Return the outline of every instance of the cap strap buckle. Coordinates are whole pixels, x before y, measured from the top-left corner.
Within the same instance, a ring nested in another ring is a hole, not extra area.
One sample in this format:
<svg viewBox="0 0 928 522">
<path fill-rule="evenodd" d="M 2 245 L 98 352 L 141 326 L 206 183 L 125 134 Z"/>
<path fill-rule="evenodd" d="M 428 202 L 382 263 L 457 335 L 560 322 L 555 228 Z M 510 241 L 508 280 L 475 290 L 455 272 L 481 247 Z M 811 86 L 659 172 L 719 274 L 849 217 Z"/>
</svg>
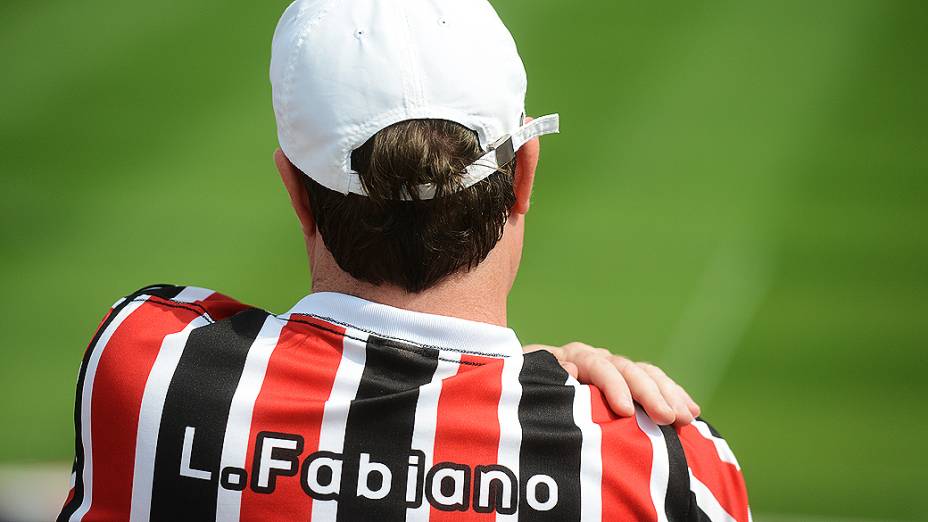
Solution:
<svg viewBox="0 0 928 522">
<path fill-rule="evenodd" d="M 490 146 L 488 150 L 494 152 L 496 165 L 500 167 L 507 165 L 515 158 L 515 149 L 513 145 L 513 137 L 511 136 L 505 136 Z"/>
</svg>

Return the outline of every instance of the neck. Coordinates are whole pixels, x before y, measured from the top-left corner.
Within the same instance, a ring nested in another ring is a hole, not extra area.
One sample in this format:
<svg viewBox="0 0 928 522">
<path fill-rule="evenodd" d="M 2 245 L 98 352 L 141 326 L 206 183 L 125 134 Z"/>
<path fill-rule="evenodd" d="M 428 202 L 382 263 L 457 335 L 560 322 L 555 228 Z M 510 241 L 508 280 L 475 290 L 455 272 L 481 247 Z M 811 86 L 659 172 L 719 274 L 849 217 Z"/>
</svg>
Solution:
<svg viewBox="0 0 928 522">
<path fill-rule="evenodd" d="M 337 267 L 330 255 L 314 263 L 312 292 L 334 292 L 351 295 L 371 301 L 413 311 L 459 318 L 507 327 L 507 298 L 511 283 L 503 264 L 502 256 L 494 249 L 485 261 L 469 272 L 454 274 L 437 285 L 419 293 L 410 293 L 403 289 L 392 285 L 374 285 L 355 279 Z"/>
</svg>

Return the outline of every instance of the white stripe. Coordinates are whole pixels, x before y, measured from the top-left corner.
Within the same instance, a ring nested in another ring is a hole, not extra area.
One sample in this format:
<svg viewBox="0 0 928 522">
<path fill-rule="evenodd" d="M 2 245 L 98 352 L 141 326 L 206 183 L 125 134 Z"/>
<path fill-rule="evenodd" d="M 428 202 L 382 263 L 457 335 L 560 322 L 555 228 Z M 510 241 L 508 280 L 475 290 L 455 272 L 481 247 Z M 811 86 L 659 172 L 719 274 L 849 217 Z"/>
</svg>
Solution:
<svg viewBox="0 0 928 522">
<path fill-rule="evenodd" d="M 713 522 L 737 522 L 736 519 L 724 510 L 707 486 L 698 480 L 690 470 L 689 474 L 690 480 L 690 487 L 695 496 L 697 505 L 709 518 Z"/>
<path fill-rule="evenodd" d="M 81 396 L 81 439 L 84 457 L 82 477 L 83 489 L 83 497 L 80 505 L 70 518 L 72 522 L 80 521 L 91 507 L 93 491 L 93 462 L 91 432 L 91 408 L 93 387 L 97 368 L 101 357 L 111 337 L 125 319 L 142 305 L 148 296 L 143 296 L 138 297 L 121 309 L 102 333 L 95 346 L 88 348 L 91 352 L 87 364 Z"/>
<path fill-rule="evenodd" d="M 197 328 L 211 323 L 208 319 L 198 316 L 179 332 L 165 336 L 146 383 L 140 407 L 133 477 L 130 522 L 144 522 L 149 520 L 156 449 L 162 414 L 167 393 L 176 368 L 187 343 L 190 333 Z"/>
<path fill-rule="evenodd" d="M 522 439 L 522 431 L 518 416 L 518 409 L 522 394 L 522 388 L 519 378 L 523 363 L 523 356 L 508 357 L 503 361 L 501 395 L 498 407 L 498 416 L 500 427 L 500 438 L 497 462 L 500 466 L 508 467 L 518 479 L 519 475 L 520 452 Z M 510 515 L 497 513 L 496 521 L 518 521 L 518 511 Z"/>
<path fill-rule="evenodd" d="M 425 456 L 425 462 L 421 463 L 422 469 L 428 470 L 432 467 L 434 459 L 434 450 L 439 398 L 442 390 L 442 380 L 455 375 L 459 370 L 460 352 L 452 352 L 440 351 L 437 367 L 430 383 L 420 387 L 415 415 L 415 423 L 410 448 L 422 451 Z M 413 522 L 428 521 L 431 505 L 427 502 L 422 502 L 418 508 L 407 508 L 406 522 Z"/>
<path fill-rule="evenodd" d="M 709 427 L 704 421 L 697 420 L 692 423 L 701 435 L 712 442 L 720 459 L 724 462 L 734 465 L 739 470 L 741 469 L 737 459 L 726 440 L 722 438 L 714 436 Z"/>
<path fill-rule="evenodd" d="M 602 516 L 602 499 L 601 495 L 602 481 L 602 436 L 600 426 L 592 421 L 592 413 L 591 394 L 588 386 L 582 385 L 570 376 L 566 382 L 575 389 L 573 408 L 574 422 L 581 431 L 582 435 L 580 479 L 581 505 L 581 521 L 600 521 Z"/>
<path fill-rule="evenodd" d="M 351 401 L 356 397 L 366 360 L 366 341 L 369 334 L 347 327 L 343 340 L 343 351 L 329 399 L 325 403 L 318 450 L 342 453 L 347 421 Z M 312 521 L 335 521 L 337 514 L 337 500 L 312 500 Z"/>
<path fill-rule="evenodd" d="M 268 316 L 247 354 L 241 377 L 232 399 L 223 442 L 219 471 L 228 467 L 245 468 L 247 454 L 250 437 L 254 405 L 263 385 L 270 358 L 278 343 L 281 331 L 287 318 L 279 319 L 274 316 Z M 217 494 L 217 520 L 234 522 L 239 520 L 241 505 L 241 491 L 230 490 L 219 486 Z"/>
<path fill-rule="evenodd" d="M 649 438 L 652 448 L 652 462 L 650 482 L 650 491 L 653 505 L 656 511 L 658 522 L 668 522 L 665 510 L 665 505 L 669 476 L 669 460 L 667 446 L 663 434 L 657 426 L 640 408 L 636 407 L 636 419 L 639 427 Z"/>
<path fill-rule="evenodd" d="M 190 286 L 186 287 L 171 300 L 178 302 L 189 303 L 206 300 L 210 295 L 216 293 L 212 290 Z"/>
</svg>

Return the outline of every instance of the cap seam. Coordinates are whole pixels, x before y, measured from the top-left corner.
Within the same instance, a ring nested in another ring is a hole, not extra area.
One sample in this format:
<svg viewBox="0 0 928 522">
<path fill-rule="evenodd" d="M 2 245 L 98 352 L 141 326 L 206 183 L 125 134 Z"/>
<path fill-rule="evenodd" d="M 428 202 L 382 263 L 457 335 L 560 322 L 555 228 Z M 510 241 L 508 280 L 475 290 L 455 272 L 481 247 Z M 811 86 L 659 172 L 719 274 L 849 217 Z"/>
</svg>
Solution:
<svg viewBox="0 0 928 522">
<path fill-rule="evenodd" d="M 403 19 L 403 24 L 404 28 L 402 29 L 404 40 L 404 48 L 405 62 L 404 66 L 405 72 L 403 76 L 403 106 L 408 111 L 411 106 L 415 105 L 415 100 L 409 99 L 415 97 L 415 89 L 413 85 L 415 82 L 413 69 L 414 69 L 410 51 L 411 43 L 411 35 L 406 21 L 407 17 L 405 9 L 406 2 L 397 2 L 396 5 Z"/>
<path fill-rule="evenodd" d="M 406 28 L 406 40 L 407 44 L 406 48 L 409 61 L 409 70 L 413 85 L 413 91 L 414 105 L 417 106 L 425 105 L 424 93 L 424 89 L 421 76 L 419 74 L 416 66 L 418 62 L 418 54 L 412 39 L 412 28 L 406 8 L 404 5 L 403 12 L 404 23 Z"/>
<path fill-rule="evenodd" d="M 331 0 L 313 17 L 304 21 L 307 5 L 305 1 L 301 3 L 294 23 L 298 27 L 297 32 L 298 36 L 295 47 L 290 54 L 284 80 L 284 105 L 283 109 L 284 125 L 291 135 L 294 131 L 292 121 L 292 96 L 294 81 L 294 74 L 297 60 L 302 50 L 306 40 L 308 30 L 321 21 L 329 12 L 335 0 Z"/>
</svg>

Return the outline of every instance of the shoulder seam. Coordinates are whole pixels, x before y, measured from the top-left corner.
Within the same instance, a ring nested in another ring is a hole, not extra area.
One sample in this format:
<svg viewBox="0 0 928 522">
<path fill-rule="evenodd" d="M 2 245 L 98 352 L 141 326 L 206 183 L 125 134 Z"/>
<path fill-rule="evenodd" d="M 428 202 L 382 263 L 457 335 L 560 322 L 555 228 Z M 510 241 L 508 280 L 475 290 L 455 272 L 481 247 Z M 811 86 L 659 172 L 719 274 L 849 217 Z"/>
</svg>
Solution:
<svg viewBox="0 0 928 522">
<path fill-rule="evenodd" d="M 130 299 L 126 299 L 127 302 L 145 302 L 175 308 L 182 309 L 193 312 L 205 319 L 211 324 L 217 322 L 210 315 L 203 306 L 197 303 L 183 303 L 161 297 L 144 294 L 140 294 Z M 142 295 L 147 295 L 148 299 L 142 299 Z"/>
</svg>

